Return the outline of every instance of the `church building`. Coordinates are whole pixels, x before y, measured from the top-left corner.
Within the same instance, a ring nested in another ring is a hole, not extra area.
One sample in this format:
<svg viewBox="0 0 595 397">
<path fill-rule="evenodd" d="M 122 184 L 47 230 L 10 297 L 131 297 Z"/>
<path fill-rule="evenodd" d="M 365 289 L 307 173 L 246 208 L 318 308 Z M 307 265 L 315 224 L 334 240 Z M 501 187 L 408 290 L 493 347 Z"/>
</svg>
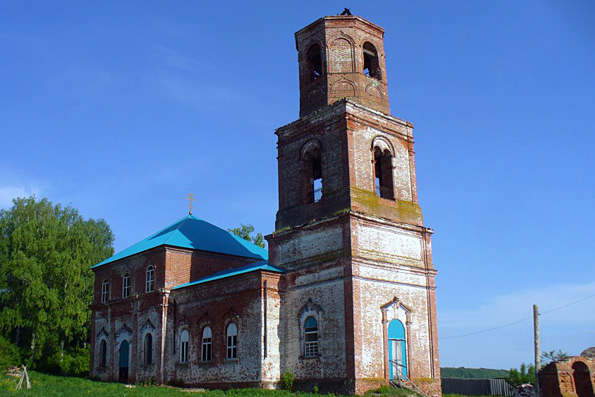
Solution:
<svg viewBox="0 0 595 397">
<path fill-rule="evenodd" d="M 424 226 L 417 194 L 413 124 L 390 115 L 382 28 L 362 18 L 348 14 L 318 19 L 295 34 L 299 68 L 300 106 L 299 119 L 276 130 L 278 149 L 279 204 L 274 232 L 267 236 L 269 252 L 191 214 L 92 268 L 95 273 L 95 294 L 92 309 L 91 376 L 110 381 L 139 382 L 153 378 L 157 383 L 178 383 L 206 388 L 275 387 L 285 372 L 293 374 L 297 389 L 359 393 L 393 382 L 419 388 L 430 396 L 440 396 L 440 389 L 435 282 L 431 245 L 432 230 Z"/>
</svg>

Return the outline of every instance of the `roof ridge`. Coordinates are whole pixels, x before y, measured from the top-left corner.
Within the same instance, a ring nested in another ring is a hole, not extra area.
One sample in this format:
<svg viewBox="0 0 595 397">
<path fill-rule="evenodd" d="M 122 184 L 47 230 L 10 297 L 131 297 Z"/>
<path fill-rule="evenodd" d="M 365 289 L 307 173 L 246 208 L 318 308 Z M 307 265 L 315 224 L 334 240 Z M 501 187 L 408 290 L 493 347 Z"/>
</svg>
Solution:
<svg viewBox="0 0 595 397">
<path fill-rule="evenodd" d="M 172 246 L 219 253 L 265 260 L 268 260 L 268 253 L 266 249 L 239 237 L 229 231 L 219 227 L 205 220 L 189 214 L 157 232 L 152 234 L 139 242 L 115 254 L 92 267 L 93 268 L 137 254 L 159 246 Z"/>
<path fill-rule="evenodd" d="M 163 245 L 167 244 L 172 237 L 174 233 L 179 231 L 183 224 L 188 221 L 189 217 L 193 216 L 190 214 L 184 218 L 181 222 L 177 221 L 179 222 L 177 228 L 176 226 L 175 232 L 173 232 L 169 234 L 168 238 L 164 241 Z M 164 230 L 167 229 L 166 227 Z"/>
</svg>

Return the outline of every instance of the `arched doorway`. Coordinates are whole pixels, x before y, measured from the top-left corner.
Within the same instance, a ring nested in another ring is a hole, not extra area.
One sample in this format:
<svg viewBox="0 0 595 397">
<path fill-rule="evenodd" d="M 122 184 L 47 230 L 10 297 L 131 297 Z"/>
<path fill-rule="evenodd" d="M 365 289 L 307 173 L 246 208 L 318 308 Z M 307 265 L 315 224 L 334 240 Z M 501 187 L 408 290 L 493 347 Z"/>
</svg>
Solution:
<svg viewBox="0 0 595 397">
<path fill-rule="evenodd" d="M 407 379 L 407 349 L 405 329 L 402 322 L 394 318 L 389 324 L 388 329 L 389 371 L 389 379 Z"/>
<path fill-rule="evenodd" d="M 584 362 L 577 361 L 572 365 L 573 373 L 573 378 L 576 392 L 578 397 L 590 397 L 594 396 L 593 386 L 591 382 L 591 375 L 588 367 Z"/>
<path fill-rule="evenodd" d="M 120 343 L 119 358 L 119 382 L 126 383 L 128 380 L 129 356 L 129 342 L 125 340 Z"/>
</svg>

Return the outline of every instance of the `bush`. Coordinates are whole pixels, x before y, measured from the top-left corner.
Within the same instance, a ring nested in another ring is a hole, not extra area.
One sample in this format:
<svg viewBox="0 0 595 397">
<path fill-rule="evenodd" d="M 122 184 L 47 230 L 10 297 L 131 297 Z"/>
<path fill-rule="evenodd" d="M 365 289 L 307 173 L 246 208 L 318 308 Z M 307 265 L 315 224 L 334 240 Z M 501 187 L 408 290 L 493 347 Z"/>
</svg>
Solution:
<svg viewBox="0 0 595 397">
<path fill-rule="evenodd" d="M 64 375 L 85 377 L 89 375 L 90 359 L 90 352 L 88 348 L 75 347 L 77 348 L 66 349 L 63 351 L 59 351 L 47 352 L 43 361 L 37 364 L 34 368 L 40 371 L 51 374 L 60 374 Z"/>
<path fill-rule="evenodd" d="M 90 362 L 90 352 L 88 348 L 80 348 L 68 353 L 64 355 L 61 363 L 60 364 L 60 369 L 63 374 L 73 375 L 78 376 L 86 376 L 89 374 Z"/>
<path fill-rule="evenodd" d="M 182 379 L 172 379 L 167 382 L 167 385 L 177 387 L 183 387 L 185 383 L 184 382 Z"/>
<path fill-rule="evenodd" d="M 529 384 L 534 385 L 535 381 L 535 368 L 533 364 L 531 364 L 527 367 L 528 366 L 524 363 L 520 365 L 520 370 L 513 368 L 509 371 L 509 376 L 505 379 L 511 386 L 515 387 L 519 386 L 523 384 Z"/>
<path fill-rule="evenodd" d="M 289 371 L 285 371 L 282 375 L 281 379 L 279 383 L 280 387 L 282 390 L 291 391 L 293 390 L 294 379 L 294 375 Z"/>
<path fill-rule="evenodd" d="M 17 366 L 21 364 L 18 349 L 14 345 L 4 338 L 0 336 L 0 370 L 4 371 L 11 366 Z"/>
<path fill-rule="evenodd" d="M 146 387 L 150 387 L 155 385 L 156 383 L 154 377 L 152 377 L 150 378 L 136 383 L 137 386 Z"/>
</svg>

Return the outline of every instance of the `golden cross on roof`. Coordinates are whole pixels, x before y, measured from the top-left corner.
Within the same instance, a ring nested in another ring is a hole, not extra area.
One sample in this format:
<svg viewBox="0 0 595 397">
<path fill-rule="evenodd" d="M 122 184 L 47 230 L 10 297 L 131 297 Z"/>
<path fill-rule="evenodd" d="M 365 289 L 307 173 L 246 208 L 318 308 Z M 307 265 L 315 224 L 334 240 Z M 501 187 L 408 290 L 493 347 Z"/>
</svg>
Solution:
<svg viewBox="0 0 595 397">
<path fill-rule="evenodd" d="M 194 195 L 191 193 L 189 193 L 188 197 L 185 199 L 187 199 L 189 203 L 188 202 L 189 210 L 189 214 L 192 215 L 193 204 L 192 204 L 195 200 Z"/>
</svg>

